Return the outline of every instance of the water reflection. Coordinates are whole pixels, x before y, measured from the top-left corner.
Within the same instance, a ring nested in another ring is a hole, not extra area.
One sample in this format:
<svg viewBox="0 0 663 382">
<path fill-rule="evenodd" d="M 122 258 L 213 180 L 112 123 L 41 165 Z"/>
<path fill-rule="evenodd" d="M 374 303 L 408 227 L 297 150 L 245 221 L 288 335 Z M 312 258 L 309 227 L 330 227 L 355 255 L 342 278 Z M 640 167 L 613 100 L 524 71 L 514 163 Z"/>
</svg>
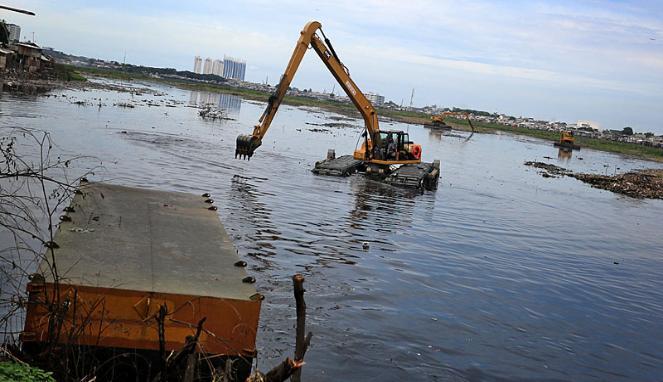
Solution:
<svg viewBox="0 0 663 382">
<path fill-rule="evenodd" d="M 238 114 L 241 108 L 241 98 L 234 95 L 222 93 L 199 91 L 191 91 L 189 101 L 189 106 L 208 106 L 210 105 L 228 112 L 229 113 Z"/>
<path fill-rule="evenodd" d="M 558 159 L 563 161 L 567 161 L 571 159 L 572 157 L 572 150 L 569 149 L 559 148 L 558 153 Z"/>
<path fill-rule="evenodd" d="M 430 139 L 436 141 L 441 141 L 442 135 L 443 135 L 441 130 L 429 129 L 428 130 L 428 134 Z"/>
<path fill-rule="evenodd" d="M 379 182 L 364 178 L 355 177 L 351 185 L 352 191 L 355 196 L 354 207 L 350 212 L 348 219 L 351 228 L 357 230 L 379 231 L 389 233 L 410 227 L 413 221 L 414 199 L 420 192 L 412 190 L 406 190 L 386 185 Z"/>
<path fill-rule="evenodd" d="M 257 269 L 273 266 L 269 259 L 277 254 L 273 242 L 279 240 L 282 234 L 272 222 L 272 211 L 266 204 L 259 199 L 262 194 L 258 189 L 258 184 L 265 181 L 265 179 L 257 178 L 251 178 L 235 175 L 231 181 L 230 202 L 239 206 L 233 217 L 237 227 L 249 227 L 254 230 L 251 232 L 240 232 L 240 235 L 250 238 L 248 247 L 244 248 L 249 251 L 247 254 L 261 264 Z"/>
</svg>

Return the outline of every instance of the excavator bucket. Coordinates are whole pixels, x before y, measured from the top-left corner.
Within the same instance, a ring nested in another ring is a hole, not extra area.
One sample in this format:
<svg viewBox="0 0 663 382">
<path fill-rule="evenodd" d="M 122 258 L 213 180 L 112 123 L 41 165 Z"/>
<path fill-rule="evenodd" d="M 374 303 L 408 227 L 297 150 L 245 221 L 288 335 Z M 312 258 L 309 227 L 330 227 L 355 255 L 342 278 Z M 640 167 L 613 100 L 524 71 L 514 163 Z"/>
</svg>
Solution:
<svg viewBox="0 0 663 382">
<path fill-rule="evenodd" d="M 261 140 L 255 136 L 249 135 L 239 135 L 236 141 L 236 145 L 235 158 L 240 157 L 240 159 L 250 159 L 255 151 L 261 144 Z"/>
</svg>

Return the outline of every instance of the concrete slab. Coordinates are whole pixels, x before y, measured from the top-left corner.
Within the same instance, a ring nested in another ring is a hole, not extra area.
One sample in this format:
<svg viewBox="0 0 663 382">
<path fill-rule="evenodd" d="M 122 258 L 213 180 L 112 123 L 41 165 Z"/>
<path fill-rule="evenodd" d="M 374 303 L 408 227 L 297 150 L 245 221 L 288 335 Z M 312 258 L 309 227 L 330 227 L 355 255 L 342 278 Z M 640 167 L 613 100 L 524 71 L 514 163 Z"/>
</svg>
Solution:
<svg viewBox="0 0 663 382">
<path fill-rule="evenodd" d="M 247 275 L 245 268 L 234 266 L 239 259 L 235 248 L 220 222 L 217 212 L 207 209 L 212 205 L 204 202 L 207 198 L 189 194 L 140 189 L 100 183 L 88 183 L 81 188 L 83 193 L 76 196 L 71 204 L 75 212 L 66 213 L 72 220 L 68 222 L 62 222 L 54 238 L 59 247 L 56 251 L 56 262 L 63 282 L 75 285 L 239 299 L 249 299 L 256 291 L 253 285 L 241 282 Z M 42 263 L 40 270 L 46 277 L 47 282 L 53 281 L 46 263 Z"/>
<path fill-rule="evenodd" d="M 164 320 L 165 347 L 168 351 L 181 349 L 187 336 L 194 335 L 199 320 L 206 319 L 197 350 L 202 352 L 227 356 L 240 356 L 246 361 L 255 356 L 255 343 L 262 297 L 251 283 L 242 282 L 248 275 L 243 267 L 235 265 L 240 259 L 217 214 L 203 196 L 141 189 L 99 183 L 82 183 L 81 192 L 72 199 L 71 208 L 55 234 L 55 261 L 60 277 L 57 284 L 46 261 L 42 262 L 38 272 L 44 277 L 36 277 L 28 284 L 29 300 L 22 340 L 26 344 L 53 341 L 92 347 L 155 350 L 159 348 L 157 317 L 160 307 L 165 307 L 167 313 Z M 52 329 L 60 325 L 54 340 Z"/>
</svg>

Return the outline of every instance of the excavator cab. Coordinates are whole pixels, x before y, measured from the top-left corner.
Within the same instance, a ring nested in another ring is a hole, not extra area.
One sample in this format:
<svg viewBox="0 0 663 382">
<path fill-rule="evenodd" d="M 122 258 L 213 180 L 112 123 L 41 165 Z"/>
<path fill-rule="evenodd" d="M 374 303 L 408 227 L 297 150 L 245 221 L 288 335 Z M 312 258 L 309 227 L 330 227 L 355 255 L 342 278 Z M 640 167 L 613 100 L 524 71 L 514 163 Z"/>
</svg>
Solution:
<svg viewBox="0 0 663 382">
<path fill-rule="evenodd" d="M 572 131 L 563 131 L 561 135 L 560 142 L 560 143 L 565 144 L 569 144 L 573 145 L 575 142 L 575 140 L 574 135 Z"/>
<path fill-rule="evenodd" d="M 421 162 L 421 145 L 415 143 L 411 141 L 407 132 L 399 131 L 380 131 L 373 133 L 371 139 L 367 139 L 367 133 L 363 133 L 364 141 L 359 148 L 355 150 L 353 157 L 357 160 L 359 160 L 380 165 L 388 165 L 416 164 Z"/>
<path fill-rule="evenodd" d="M 382 160 L 399 162 L 402 160 L 420 160 L 421 154 L 420 150 L 414 153 L 411 151 L 413 143 L 409 138 L 409 134 L 401 131 L 380 131 L 380 135 L 379 144 L 375 146 L 373 158 Z"/>
<path fill-rule="evenodd" d="M 575 144 L 575 139 L 573 131 L 562 131 L 559 141 L 554 143 L 554 146 L 564 149 L 569 150 L 579 150 L 581 147 Z"/>
</svg>

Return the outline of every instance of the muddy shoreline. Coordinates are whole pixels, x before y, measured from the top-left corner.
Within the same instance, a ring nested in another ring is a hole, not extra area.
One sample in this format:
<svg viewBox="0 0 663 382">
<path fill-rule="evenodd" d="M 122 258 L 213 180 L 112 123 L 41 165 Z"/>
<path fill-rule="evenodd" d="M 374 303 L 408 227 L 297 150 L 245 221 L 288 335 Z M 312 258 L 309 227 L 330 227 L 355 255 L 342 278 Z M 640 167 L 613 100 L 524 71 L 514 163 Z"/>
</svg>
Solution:
<svg viewBox="0 0 663 382">
<path fill-rule="evenodd" d="M 56 89 L 67 90 L 76 90 L 85 91 L 90 89 L 105 90 L 124 92 L 137 92 L 135 91 L 145 92 L 144 87 L 139 87 L 128 85 L 123 85 L 90 81 L 71 81 L 47 79 L 32 79 L 9 76 L 0 77 L 0 87 L 2 91 L 18 94 L 35 95 L 45 94 Z"/>
</svg>

